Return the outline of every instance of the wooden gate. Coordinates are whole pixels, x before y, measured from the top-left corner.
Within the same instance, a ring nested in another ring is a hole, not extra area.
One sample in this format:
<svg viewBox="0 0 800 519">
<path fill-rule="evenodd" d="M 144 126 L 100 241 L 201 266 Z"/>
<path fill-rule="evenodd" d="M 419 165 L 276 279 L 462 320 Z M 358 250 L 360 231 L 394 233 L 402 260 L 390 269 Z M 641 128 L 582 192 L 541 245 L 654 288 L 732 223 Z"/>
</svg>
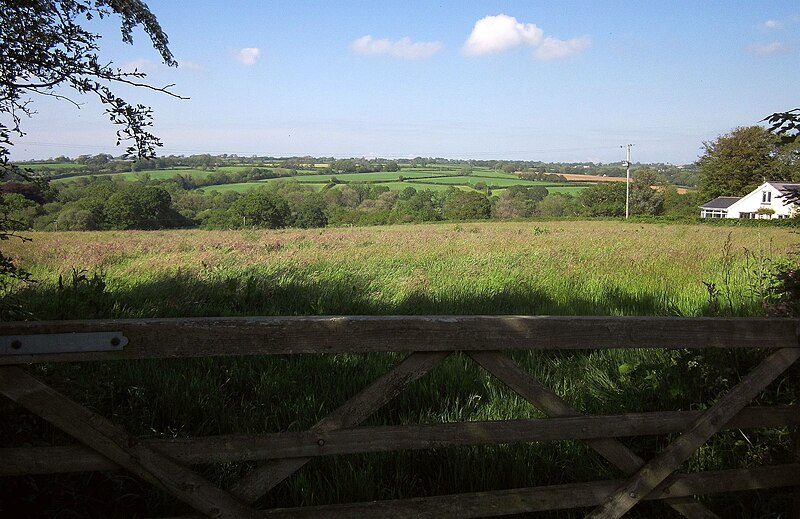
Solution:
<svg viewBox="0 0 800 519">
<path fill-rule="evenodd" d="M 734 428 L 800 426 L 799 406 L 747 407 L 750 402 L 799 358 L 798 321 L 785 319 L 666 318 L 646 317 L 395 316 L 381 317 L 214 318 L 0 323 L 0 393 L 81 441 L 79 445 L 0 449 L 0 476 L 125 469 L 183 501 L 203 516 L 232 518 L 251 517 L 484 517 L 580 507 L 594 507 L 589 518 L 619 518 L 642 500 L 661 500 L 687 518 L 718 517 L 692 496 L 715 493 L 790 486 L 795 487 L 794 517 L 800 517 L 800 459 L 776 466 L 682 474 L 675 470 L 717 431 Z M 404 360 L 307 431 L 162 440 L 140 439 L 39 381 L 18 366 L 30 363 L 77 362 L 131 359 L 338 352 L 411 352 Z M 303 508 L 256 510 L 250 505 L 316 456 L 483 444 L 564 440 L 583 440 L 621 472 L 618 480 Z M 764 348 L 765 359 L 712 407 L 702 411 L 651 412 L 611 416 L 584 416 L 514 362 L 505 352 L 512 350 L 607 348 Z M 456 350 L 463 353 L 547 415 L 547 419 L 368 427 L 357 426 Z M 219 488 L 193 471 L 190 465 L 258 459 L 262 464 L 228 489 Z M 681 433 L 653 459 L 644 460 L 614 438 Z"/>
</svg>

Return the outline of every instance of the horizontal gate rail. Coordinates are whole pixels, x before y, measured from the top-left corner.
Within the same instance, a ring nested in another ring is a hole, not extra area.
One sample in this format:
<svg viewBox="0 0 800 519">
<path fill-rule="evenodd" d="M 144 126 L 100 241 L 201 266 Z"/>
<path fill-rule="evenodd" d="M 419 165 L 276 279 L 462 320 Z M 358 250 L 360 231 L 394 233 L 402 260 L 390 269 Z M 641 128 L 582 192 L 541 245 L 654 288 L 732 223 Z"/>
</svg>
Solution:
<svg viewBox="0 0 800 519">
<path fill-rule="evenodd" d="M 464 316 L 344 316 L 340 317 L 266 317 L 242 318 L 142 319 L 0 323 L 0 335 L 9 343 L 24 335 L 111 332 L 121 333 L 130 343 L 121 351 L 108 351 L 23 354 L 24 344 L 12 355 L 0 355 L 0 364 L 21 364 L 33 362 L 59 362 L 236 355 L 435 351 L 526 350 L 547 349 L 672 348 L 798 348 L 796 321 L 783 319 L 632 317 Z"/>
<path fill-rule="evenodd" d="M 476 422 L 462 422 L 426 425 L 376 426 L 322 432 L 306 431 L 263 434 L 244 434 L 189 438 L 141 440 L 142 445 L 155 449 L 183 463 L 200 464 L 382 452 L 401 450 L 417 450 L 457 446 L 565 440 L 587 440 L 604 438 L 660 435 L 683 432 L 704 411 L 668 411 L 619 415 Z M 74 445 L 57 447 L 0 448 L 0 476 L 88 471 L 113 470 L 120 467 L 86 447 Z M 728 430 L 792 426 L 800 426 L 800 411 L 790 406 L 746 408 L 721 429 Z"/>
<path fill-rule="evenodd" d="M 712 519 L 719 516 L 695 499 L 696 495 L 795 486 L 795 517 L 800 517 L 800 458 L 777 466 L 682 474 L 676 469 L 711 436 L 723 430 L 786 427 L 800 430 L 800 406 L 747 407 L 749 402 L 799 358 L 798 321 L 787 319 L 503 316 L 343 316 L 109 320 L 0 323 L 0 393 L 82 442 L 74 445 L 0 448 L 0 477 L 125 469 L 178 498 L 206 517 L 437 517 L 481 517 L 581 507 L 596 507 L 586 518 L 609 519 L 621 517 L 640 501 L 660 500 L 688 519 Z M 306 431 L 164 439 L 139 439 L 29 375 L 19 364 L 226 356 L 348 353 L 411 352 L 402 361 Z M 462 446 L 565 440 L 583 440 L 621 472 L 624 479 L 363 503 L 256 511 L 252 504 L 315 457 Z M 758 348 L 771 351 L 762 362 L 708 409 L 587 416 L 571 406 L 506 355 L 511 350 L 572 350 L 609 348 Z M 548 418 L 366 427 L 361 423 L 454 352 L 461 352 L 538 409 Z M 190 465 L 252 461 L 261 463 L 228 489 L 219 488 L 194 472 Z M 675 439 L 651 460 L 644 460 L 617 439 L 625 437 L 673 435 Z M 794 455 L 800 457 L 800 442 Z"/>
<path fill-rule="evenodd" d="M 598 505 L 603 498 L 622 484 L 623 480 L 606 480 L 606 481 L 448 495 L 397 500 L 388 500 L 349 504 L 266 510 L 262 517 L 270 519 L 327 519 L 444 518 L 463 519 L 568 509 Z M 800 464 L 788 464 L 764 468 L 711 471 L 702 473 L 678 475 L 669 483 L 684 489 L 680 492 L 668 485 L 660 486 L 645 497 L 646 501 L 687 498 L 699 494 L 711 494 L 771 488 L 783 486 L 788 481 L 796 480 Z M 176 519 L 194 519 L 199 516 L 184 516 Z"/>
</svg>

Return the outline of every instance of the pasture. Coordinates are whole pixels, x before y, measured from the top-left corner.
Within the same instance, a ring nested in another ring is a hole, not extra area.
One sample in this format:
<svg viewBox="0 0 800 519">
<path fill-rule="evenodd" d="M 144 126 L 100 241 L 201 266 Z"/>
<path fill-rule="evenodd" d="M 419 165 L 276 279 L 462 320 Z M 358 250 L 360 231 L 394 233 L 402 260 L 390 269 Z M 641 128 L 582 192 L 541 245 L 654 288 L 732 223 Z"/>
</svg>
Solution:
<svg viewBox="0 0 800 519">
<path fill-rule="evenodd" d="M 339 184 L 359 183 L 371 183 L 384 185 L 394 190 L 401 190 L 410 186 L 420 190 L 445 191 L 450 185 L 465 190 L 475 189 L 475 184 L 483 184 L 493 189 L 498 194 L 508 187 L 517 186 L 533 187 L 538 185 L 546 187 L 550 192 L 574 195 L 593 183 L 584 181 L 578 182 L 556 183 L 525 180 L 514 174 L 483 167 L 470 168 L 470 174 L 463 174 L 464 166 L 403 167 L 395 172 L 341 173 L 318 173 L 327 164 L 315 164 L 314 169 L 304 170 L 297 170 L 297 174 L 289 178 L 320 191 L 329 184 L 334 177 Z M 167 180 L 178 175 L 194 177 L 199 180 L 205 179 L 215 172 L 228 173 L 240 173 L 253 166 L 244 165 L 214 167 L 212 170 L 184 167 L 124 172 L 108 174 L 110 178 L 131 182 L 140 181 L 147 178 L 154 180 Z M 200 191 L 236 192 L 243 193 L 267 183 L 277 182 L 287 177 L 199 187 Z M 34 164 L 30 167 L 39 172 L 46 173 L 56 167 L 64 169 L 79 169 L 83 165 L 71 163 L 57 164 Z M 61 184 L 85 180 L 93 175 L 77 175 L 53 179 L 54 184 Z"/>
<path fill-rule="evenodd" d="M 40 281 L 30 292 L 30 296 L 54 286 L 59 274 L 66 275 L 73 269 L 104 272 L 109 293 L 125 293 L 170 280 L 230 280 L 235 284 L 246 278 L 273 286 L 271 294 L 285 282 L 292 286 L 313 286 L 321 290 L 313 302 L 265 299 L 256 307 L 240 309 L 246 314 L 284 315 L 288 314 L 499 313 L 594 315 L 670 315 L 701 316 L 708 312 L 708 292 L 703 282 L 713 282 L 731 292 L 726 312 L 732 315 L 759 315 L 761 303 L 747 279 L 731 278 L 773 258 L 789 253 L 797 239 L 789 228 L 765 227 L 736 228 L 699 225 L 637 224 L 614 221 L 574 221 L 518 223 L 475 223 L 305 230 L 292 229 L 265 231 L 124 231 L 60 233 L 32 233 L 32 243 L 9 242 L 8 251 Z M 214 303 L 189 293 L 145 311 L 136 301 L 125 301 L 122 307 L 136 309 L 131 316 L 231 315 L 236 312 L 216 297 Z M 76 318 L 92 316 L 48 314 L 46 301 L 39 301 L 40 318 Z M 117 307 L 94 317 L 125 317 Z M 335 291 L 339 286 L 350 286 L 351 300 Z M 727 281 L 723 278 L 722 264 L 730 266 Z M 722 261 L 726 246 L 731 256 Z"/>
<path fill-rule="evenodd" d="M 758 274 L 795 248 L 797 237 L 787 228 L 646 224 L 611 221 L 564 221 L 556 222 L 470 223 L 406 226 L 259 231 L 156 231 L 32 233 L 32 243 L 10 242 L 7 249 L 39 282 L 8 296 L 37 319 L 56 319 L 269 315 L 500 314 L 603 315 L 761 316 L 765 293 Z M 41 366 L 35 373 L 140 436 L 161 438 L 244 432 L 304 430 L 397 362 L 399 354 L 336 354 L 232 359 L 216 358 Z M 269 507 L 370 500 L 592 480 L 616 474 L 581 442 L 559 442 L 411 451 L 320 458 L 280 485 L 260 504 Z M 592 414 L 707 406 L 757 360 L 753 352 L 739 351 L 734 359 L 711 352 L 680 350 L 600 350 L 581 353 L 519 352 L 514 358 L 579 410 Z M 370 425 L 541 417 L 535 409 L 459 355 L 452 357 L 368 421 Z M 184 509 L 122 474 L 104 474 L 100 481 L 71 475 L 5 484 L 0 491 L 0 503 L 24 503 L 36 496 L 49 496 L 34 505 L 43 513 L 66 510 L 78 516 L 166 515 L 186 513 Z M 791 447 L 787 431 L 769 434 L 770 449 L 757 449 L 759 433 L 730 431 L 707 445 L 683 467 L 688 471 L 763 462 L 785 455 Z M 744 509 L 766 518 L 787 509 L 792 494 L 755 494 L 714 498 L 715 509 L 734 518 Z M 49 435 L 21 418 L 0 424 L 0 433 L 11 442 L 30 442 Z M 203 470 L 205 476 L 224 485 L 242 475 L 244 464 L 232 463 Z M 96 492 L 98 486 L 127 497 L 106 507 L 80 493 Z M 784 380 L 778 392 L 762 395 L 764 403 L 794 401 L 796 388 Z M 631 447 L 646 458 L 663 445 L 663 437 L 632 442 Z M 629 517 L 651 517 L 672 511 L 645 504 Z M 582 517 L 577 510 L 544 517 Z M 715 297 L 705 283 L 716 286 Z"/>
</svg>

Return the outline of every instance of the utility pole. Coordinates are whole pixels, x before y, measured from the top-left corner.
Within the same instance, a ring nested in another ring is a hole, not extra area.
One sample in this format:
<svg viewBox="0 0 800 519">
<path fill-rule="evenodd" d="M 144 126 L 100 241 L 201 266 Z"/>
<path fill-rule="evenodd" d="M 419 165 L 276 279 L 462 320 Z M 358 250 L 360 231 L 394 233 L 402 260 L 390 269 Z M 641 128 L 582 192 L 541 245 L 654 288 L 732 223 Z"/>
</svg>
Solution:
<svg viewBox="0 0 800 519">
<path fill-rule="evenodd" d="M 626 167 L 626 197 L 625 214 L 625 218 L 628 219 L 629 215 L 629 208 L 630 186 L 631 147 L 635 144 L 628 144 L 619 147 L 626 148 L 626 160 L 624 164 Z"/>
</svg>

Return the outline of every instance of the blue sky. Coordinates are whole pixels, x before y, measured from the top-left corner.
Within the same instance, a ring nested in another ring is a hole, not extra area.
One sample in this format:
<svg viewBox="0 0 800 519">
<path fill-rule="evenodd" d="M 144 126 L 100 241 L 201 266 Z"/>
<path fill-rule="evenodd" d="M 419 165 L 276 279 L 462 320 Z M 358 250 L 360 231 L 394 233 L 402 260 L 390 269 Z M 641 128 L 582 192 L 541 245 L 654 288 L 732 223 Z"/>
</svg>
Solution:
<svg viewBox="0 0 800 519">
<path fill-rule="evenodd" d="M 800 5 L 791 1 L 555 2 L 294 1 L 181 2 L 154 0 L 147 2 L 170 38 L 170 47 L 181 65 L 177 69 L 164 67 L 143 32 L 135 34 L 135 46 L 123 45 L 113 24 L 103 25 L 103 56 L 119 66 L 145 71 L 153 85 L 175 84 L 174 91 L 191 99 L 183 101 L 146 91 L 121 89 L 124 98 L 154 107 L 156 132 L 164 142 L 161 154 L 227 153 L 243 155 L 369 157 L 438 156 L 452 158 L 612 162 L 624 159 L 622 144 L 634 143 L 633 161 L 687 163 L 697 159 L 703 143 L 736 127 L 755 124 L 767 114 L 800 106 Z M 18 140 L 11 157 L 18 160 L 99 152 L 121 153 L 100 105 L 87 97 L 81 109 L 52 99 L 35 98 L 36 116 L 22 123 L 29 135 Z"/>
</svg>

